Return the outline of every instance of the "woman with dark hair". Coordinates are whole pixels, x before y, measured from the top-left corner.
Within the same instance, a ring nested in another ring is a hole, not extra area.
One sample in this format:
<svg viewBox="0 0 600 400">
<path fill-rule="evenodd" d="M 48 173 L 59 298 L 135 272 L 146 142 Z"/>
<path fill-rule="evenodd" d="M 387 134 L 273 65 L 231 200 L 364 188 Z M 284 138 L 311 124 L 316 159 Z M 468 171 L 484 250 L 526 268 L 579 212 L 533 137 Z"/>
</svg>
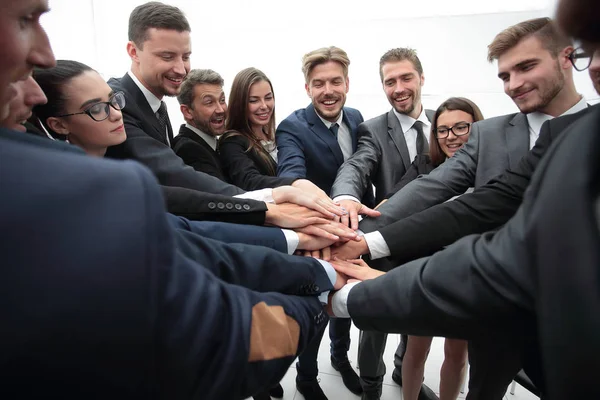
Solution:
<svg viewBox="0 0 600 400">
<path fill-rule="evenodd" d="M 430 150 L 429 154 L 418 155 L 407 172 L 386 197 L 388 198 L 420 175 L 427 174 L 446 160 L 451 157 L 467 142 L 472 124 L 483 119 L 482 113 L 477 105 L 468 99 L 459 97 L 452 97 L 443 102 L 437 109 L 432 120 L 430 136 Z M 417 400 L 423 379 L 425 365 L 433 337 L 409 336 L 402 366 L 402 382 L 403 398 L 407 400 Z M 445 338 L 444 351 L 445 356 L 440 375 L 440 400 L 456 400 L 466 373 L 467 349 L 467 341 Z"/>
<path fill-rule="evenodd" d="M 478 106 L 470 100 L 462 97 L 451 97 L 442 103 L 437 109 L 432 120 L 430 136 L 430 147 L 429 154 L 417 155 L 410 167 L 401 179 L 384 198 L 389 198 L 411 181 L 421 175 L 428 174 L 435 168 L 444 162 L 448 158 L 454 155 L 468 139 L 472 123 L 482 120 L 483 116 Z"/>
</svg>

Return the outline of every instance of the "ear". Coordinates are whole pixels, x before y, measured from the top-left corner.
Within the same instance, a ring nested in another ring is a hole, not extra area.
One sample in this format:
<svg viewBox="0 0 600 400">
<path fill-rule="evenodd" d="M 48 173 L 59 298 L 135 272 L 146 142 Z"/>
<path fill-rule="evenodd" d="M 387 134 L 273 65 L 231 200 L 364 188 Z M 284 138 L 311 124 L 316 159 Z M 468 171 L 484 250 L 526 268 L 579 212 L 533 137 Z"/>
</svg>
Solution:
<svg viewBox="0 0 600 400">
<path fill-rule="evenodd" d="M 68 135 L 70 132 L 67 126 L 62 118 L 58 117 L 50 117 L 46 119 L 46 125 L 53 131 L 61 135 Z"/>
<path fill-rule="evenodd" d="M 132 61 L 139 62 L 138 50 L 135 44 L 131 41 L 129 41 L 126 46 L 127 52 Z"/>
<path fill-rule="evenodd" d="M 421 74 L 420 78 L 421 86 L 423 86 L 425 81 L 425 79 L 424 74 Z"/>
<path fill-rule="evenodd" d="M 345 78 L 346 88 L 345 93 L 347 94 L 349 90 L 349 78 L 347 77 Z"/>
<path fill-rule="evenodd" d="M 186 122 L 194 119 L 193 118 L 193 117 L 188 106 L 184 104 L 181 104 L 180 106 L 180 110 Z"/>
<path fill-rule="evenodd" d="M 305 88 L 306 92 L 310 99 L 311 98 L 312 98 L 310 93 L 309 84 L 307 83 L 305 83 Z"/>
<path fill-rule="evenodd" d="M 562 69 L 569 69 L 573 66 L 569 58 L 569 55 L 576 49 L 572 46 L 568 46 L 563 49 L 562 49 L 558 55 L 558 57 L 559 63 Z"/>
</svg>

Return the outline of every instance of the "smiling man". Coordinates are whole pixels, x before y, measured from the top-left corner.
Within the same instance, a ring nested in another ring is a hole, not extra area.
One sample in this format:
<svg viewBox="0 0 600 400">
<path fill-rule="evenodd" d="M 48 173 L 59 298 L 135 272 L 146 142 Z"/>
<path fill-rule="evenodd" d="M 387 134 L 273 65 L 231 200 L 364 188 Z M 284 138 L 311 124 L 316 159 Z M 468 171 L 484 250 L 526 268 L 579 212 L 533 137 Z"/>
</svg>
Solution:
<svg viewBox="0 0 600 400">
<path fill-rule="evenodd" d="M 18 131 L 25 132 L 27 129 L 25 125 L 28 119 L 32 114 L 32 110 L 35 105 L 47 103 L 47 99 L 40 87 L 35 81 L 31 75 L 28 78 L 14 83 L 15 94 L 8 106 L 9 112 L 6 118 L 0 120 L 0 126 Z"/>
</svg>

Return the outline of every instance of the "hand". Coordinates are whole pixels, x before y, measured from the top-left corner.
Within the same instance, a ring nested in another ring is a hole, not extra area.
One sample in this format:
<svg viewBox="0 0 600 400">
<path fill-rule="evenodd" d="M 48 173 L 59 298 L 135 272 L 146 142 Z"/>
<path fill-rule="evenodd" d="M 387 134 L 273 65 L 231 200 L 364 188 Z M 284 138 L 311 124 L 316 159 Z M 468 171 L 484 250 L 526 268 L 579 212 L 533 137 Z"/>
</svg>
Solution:
<svg viewBox="0 0 600 400">
<path fill-rule="evenodd" d="M 276 204 L 271 204 L 267 203 L 267 209 L 265 220 L 265 224 L 285 228 L 301 228 L 309 225 L 320 224 L 326 224 L 330 222 L 329 220 L 325 219 L 321 213 L 310 209 L 300 205 L 290 203 Z"/>
<path fill-rule="evenodd" d="M 300 231 L 297 232 L 299 239 L 298 250 L 313 251 L 318 251 L 326 248 L 328 249 L 327 254 L 328 257 L 327 260 L 330 258 L 331 254 L 330 246 L 338 240 L 334 239 L 331 239 L 320 236 L 313 235 L 304 233 Z"/>
<path fill-rule="evenodd" d="M 345 243 L 340 244 L 332 248 L 332 255 L 336 257 L 341 260 L 358 259 L 361 255 L 369 253 L 369 249 L 367 244 L 363 237 L 359 237 L 359 241 L 349 241 Z"/>
<path fill-rule="evenodd" d="M 368 266 L 363 260 L 359 259 L 350 260 L 344 261 L 338 259 L 334 257 L 334 259 L 331 263 L 335 270 L 345 275 L 350 278 L 354 278 L 362 281 L 370 279 L 374 279 L 380 276 L 385 274 L 385 272 L 373 269 Z"/>
<path fill-rule="evenodd" d="M 353 200 L 346 199 L 339 201 L 340 206 L 344 208 L 347 212 L 347 214 L 341 216 L 341 223 L 347 226 L 351 227 L 351 229 L 356 230 L 358 229 L 358 214 L 365 215 L 372 217 L 377 217 L 381 215 L 381 213 Z"/>
<path fill-rule="evenodd" d="M 323 260 L 326 261 L 330 261 L 331 259 L 331 251 L 329 246 L 328 246 L 321 249 L 311 250 L 296 250 L 295 255 L 303 256 L 306 257 L 310 257 Z"/>
<path fill-rule="evenodd" d="M 329 198 L 329 197 L 326 193 L 313 183 L 309 180 L 305 179 L 299 179 L 295 181 L 294 181 L 291 186 L 292 186 L 306 192 L 309 192 L 319 196 L 320 197 L 325 198 Z"/>
<path fill-rule="evenodd" d="M 297 187 L 289 186 L 282 186 L 273 189 L 272 194 L 274 200 L 276 204 L 287 202 L 301 205 L 319 212 L 323 214 L 326 218 L 332 219 L 336 216 L 341 216 L 347 212 L 332 201 L 325 193 L 321 191 L 322 194 L 316 194 L 311 191 L 306 191 Z"/>
<path fill-rule="evenodd" d="M 300 232 L 312 235 L 321 236 L 321 237 L 335 239 L 335 241 L 341 240 L 345 241 L 352 240 L 360 240 L 360 237 L 356 233 L 356 232 L 338 222 L 330 221 L 324 224 L 318 224 L 307 226 L 298 230 Z"/>
</svg>

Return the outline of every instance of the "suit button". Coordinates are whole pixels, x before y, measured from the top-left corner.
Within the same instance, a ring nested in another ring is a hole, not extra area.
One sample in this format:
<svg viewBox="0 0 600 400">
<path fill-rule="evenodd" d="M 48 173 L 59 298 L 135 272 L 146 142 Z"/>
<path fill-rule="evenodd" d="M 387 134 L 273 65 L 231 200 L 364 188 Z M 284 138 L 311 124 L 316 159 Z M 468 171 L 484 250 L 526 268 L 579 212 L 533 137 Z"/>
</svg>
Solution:
<svg viewBox="0 0 600 400">
<path fill-rule="evenodd" d="M 208 208 L 211 209 L 211 210 L 216 208 L 216 204 L 213 202 L 209 202 L 208 204 Z"/>
<path fill-rule="evenodd" d="M 248 204 L 244 204 L 243 206 L 244 210 L 250 210 L 250 206 Z"/>
<path fill-rule="evenodd" d="M 221 210 L 225 208 L 225 204 L 221 202 L 220 201 L 217 205 L 218 209 L 222 209 Z"/>
<path fill-rule="evenodd" d="M 312 290 L 313 288 L 314 292 L 319 292 L 320 289 L 318 285 L 314 284 L 316 285 L 313 285 Z"/>
<path fill-rule="evenodd" d="M 226 203 L 226 208 L 229 210 L 233 209 L 233 204 L 231 203 Z"/>
<path fill-rule="evenodd" d="M 235 204 L 235 209 L 237 210 L 241 210 L 242 208 L 243 207 L 239 204 Z"/>
</svg>

